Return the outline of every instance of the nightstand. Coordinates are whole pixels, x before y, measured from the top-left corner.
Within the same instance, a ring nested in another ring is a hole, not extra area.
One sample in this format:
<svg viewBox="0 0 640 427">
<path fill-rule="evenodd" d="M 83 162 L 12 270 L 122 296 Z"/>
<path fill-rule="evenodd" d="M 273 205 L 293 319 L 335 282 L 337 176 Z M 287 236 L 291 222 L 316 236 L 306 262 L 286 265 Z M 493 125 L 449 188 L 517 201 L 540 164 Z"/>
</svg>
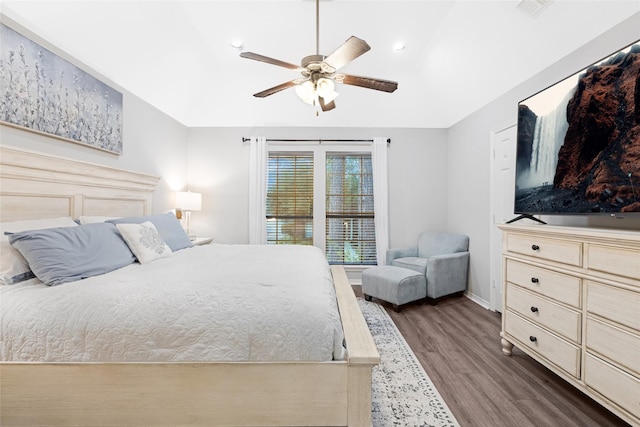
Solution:
<svg viewBox="0 0 640 427">
<path fill-rule="evenodd" d="M 191 240 L 192 244 L 195 246 L 205 245 L 210 243 L 214 240 L 213 239 L 212 237 L 196 237 L 195 239 Z"/>
</svg>

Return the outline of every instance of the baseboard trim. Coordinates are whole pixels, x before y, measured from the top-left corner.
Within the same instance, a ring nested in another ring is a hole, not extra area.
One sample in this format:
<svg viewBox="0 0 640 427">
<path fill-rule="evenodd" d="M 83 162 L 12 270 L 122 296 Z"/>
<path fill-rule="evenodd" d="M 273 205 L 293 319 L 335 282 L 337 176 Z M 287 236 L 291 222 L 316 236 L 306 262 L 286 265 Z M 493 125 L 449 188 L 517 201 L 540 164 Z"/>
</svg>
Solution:
<svg viewBox="0 0 640 427">
<path fill-rule="evenodd" d="M 465 291 L 465 296 L 482 307 L 486 309 L 491 311 L 491 307 L 489 302 L 479 297 L 478 296 L 467 291 Z"/>
</svg>

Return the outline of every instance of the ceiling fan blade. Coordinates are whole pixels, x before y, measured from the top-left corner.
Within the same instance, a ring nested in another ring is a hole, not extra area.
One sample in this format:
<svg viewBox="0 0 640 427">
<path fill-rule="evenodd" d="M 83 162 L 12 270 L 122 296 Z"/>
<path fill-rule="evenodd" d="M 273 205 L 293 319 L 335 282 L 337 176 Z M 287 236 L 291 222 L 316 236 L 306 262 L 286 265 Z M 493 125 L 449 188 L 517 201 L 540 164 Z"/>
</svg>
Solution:
<svg viewBox="0 0 640 427">
<path fill-rule="evenodd" d="M 300 66 L 272 58 L 258 54 L 250 52 L 241 52 L 240 55 L 241 57 L 271 64 L 286 68 L 297 70 L 299 70 L 302 68 Z"/>
<path fill-rule="evenodd" d="M 323 112 L 329 111 L 335 108 L 336 107 L 335 102 L 336 101 L 332 101 L 330 102 L 325 104 L 324 99 L 323 97 L 318 97 L 320 105 L 321 108 Z"/>
<path fill-rule="evenodd" d="M 335 50 L 331 54 L 325 58 L 324 62 L 336 70 L 341 68 L 358 57 L 370 50 L 370 46 L 365 41 L 354 36 L 351 36 L 348 40 Z"/>
<path fill-rule="evenodd" d="M 336 79 L 336 81 L 349 85 L 357 86 L 391 93 L 395 91 L 398 87 L 398 83 L 393 81 L 358 76 L 350 75 L 343 75 L 344 77 L 340 80 Z"/>
<path fill-rule="evenodd" d="M 283 90 L 296 85 L 296 80 L 291 80 L 293 81 L 286 82 L 281 84 L 265 90 L 254 94 L 253 96 L 263 98 L 276 93 Z"/>
</svg>

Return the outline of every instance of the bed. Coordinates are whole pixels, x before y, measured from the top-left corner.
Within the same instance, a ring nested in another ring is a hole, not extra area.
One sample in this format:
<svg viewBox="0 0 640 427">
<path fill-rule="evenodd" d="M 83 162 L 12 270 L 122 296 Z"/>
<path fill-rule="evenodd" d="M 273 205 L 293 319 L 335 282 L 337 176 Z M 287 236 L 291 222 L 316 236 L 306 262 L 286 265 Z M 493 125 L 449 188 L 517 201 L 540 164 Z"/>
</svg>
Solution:
<svg viewBox="0 0 640 427">
<path fill-rule="evenodd" d="M 332 266 L 325 277 L 310 272 L 323 267 L 309 267 L 297 260 L 285 266 L 287 273 L 280 288 L 284 307 L 302 304 L 284 299 L 296 287 L 303 270 L 310 274 L 305 280 L 329 281 L 333 303 L 338 309 L 341 327 L 330 331 L 334 338 L 324 345 L 329 354 L 300 356 L 289 352 L 298 345 L 283 341 L 278 347 L 284 352 L 262 351 L 253 340 L 249 350 L 238 350 L 236 343 L 224 353 L 199 356 L 184 351 L 174 352 L 164 343 L 151 357 L 148 349 L 125 357 L 101 353 L 99 344 L 93 356 L 72 357 L 82 352 L 67 348 L 67 361 L 49 357 L 49 350 L 20 352 L 20 346 L 10 340 L 8 327 L 2 329 L 4 359 L 0 364 L 0 425 L 97 425 L 352 426 L 369 426 L 371 422 L 371 375 L 373 366 L 379 362 L 379 356 L 342 267 Z M 7 147 L 0 147 L 0 210 L 3 222 L 46 218 L 92 216 L 142 216 L 152 214 L 152 197 L 158 178 L 138 173 Z M 207 309 L 218 311 L 230 310 L 243 296 L 230 294 L 233 288 L 224 288 L 218 297 L 202 294 L 203 288 L 196 287 L 199 267 L 209 259 L 217 259 L 218 266 L 230 265 L 230 258 L 253 259 L 260 269 L 274 261 L 263 258 L 266 248 L 247 245 L 210 245 L 185 249 L 164 260 L 143 265 L 135 263 L 107 274 L 124 291 L 128 278 L 151 276 L 146 267 L 168 265 L 153 274 L 166 277 L 180 265 L 180 276 L 169 280 L 183 280 L 201 302 L 213 304 Z M 239 268 L 215 269 L 225 280 L 248 287 L 257 307 L 284 318 L 290 316 L 285 309 L 263 304 L 262 293 L 275 292 L 275 273 L 265 270 L 258 285 L 255 278 L 234 274 Z M 199 341 L 205 335 L 177 314 L 165 314 L 183 322 L 183 338 L 166 338 L 172 342 L 208 349 L 209 343 Z M 151 277 L 145 287 L 139 278 L 144 298 L 156 298 L 154 306 L 162 308 L 162 302 L 183 296 L 168 294 L 169 290 L 153 288 L 155 280 Z M 131 326 L 142 323 L 146 314 L 141 317 L 124 318 L 112 323 L 124 329 L 117 336 L 132 334 L 131 342 L 139 340 Z M 297 321 L 307 333 L 308 342 L 322 332 L 314 329 L 315 321 Z M 94 278 L 86 279 L 95 291 L 107 286 Z M 69 293 L 77 282 L 50 287 Z M 326 294 L 307 296 L 307 300 L 326 299 Z M 298 256 L 289 252 L 275 255 L 280 259 Z M 229 298 L 226 305 L 211 300 L 224 296 Z M 99 313 L 98 306 L 83 308 L 84 312 Z M 31 286 L 28 282 L 17 285 L 26 293 Z M 286 339 L 288 333 L 281 333 L 273 339 Z M 232 361 L 228 351 L 241 354 Z M 48 311 L 46 299 L 40 311 Z M 33 296 L 25 294 L 24 299 L 35 301 Z M 265 331 L 271 330 L 265 316 Z M 36 354 L 35 361 L 24 355 Z M 216 328 L 225 329 L 225 325 L 216 323 Z M 64 324 L 54 329 L 64 330 Z"/>
</svg>

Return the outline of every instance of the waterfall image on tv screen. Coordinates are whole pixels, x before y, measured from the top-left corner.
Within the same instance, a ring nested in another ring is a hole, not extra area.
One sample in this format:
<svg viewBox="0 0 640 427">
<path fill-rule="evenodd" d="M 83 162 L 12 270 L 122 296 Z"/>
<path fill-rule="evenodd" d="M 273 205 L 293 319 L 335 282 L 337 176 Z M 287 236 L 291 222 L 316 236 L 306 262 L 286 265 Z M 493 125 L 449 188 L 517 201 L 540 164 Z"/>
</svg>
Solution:
<svg viewBox="0 0 640 427">
<path fill-rule="evenodd" d="M 515 207 L 515 214 L 576 214 L 640 212 L 640 41 L 631 45 L 538 93 L 518 103 Z"/>
</svg>

